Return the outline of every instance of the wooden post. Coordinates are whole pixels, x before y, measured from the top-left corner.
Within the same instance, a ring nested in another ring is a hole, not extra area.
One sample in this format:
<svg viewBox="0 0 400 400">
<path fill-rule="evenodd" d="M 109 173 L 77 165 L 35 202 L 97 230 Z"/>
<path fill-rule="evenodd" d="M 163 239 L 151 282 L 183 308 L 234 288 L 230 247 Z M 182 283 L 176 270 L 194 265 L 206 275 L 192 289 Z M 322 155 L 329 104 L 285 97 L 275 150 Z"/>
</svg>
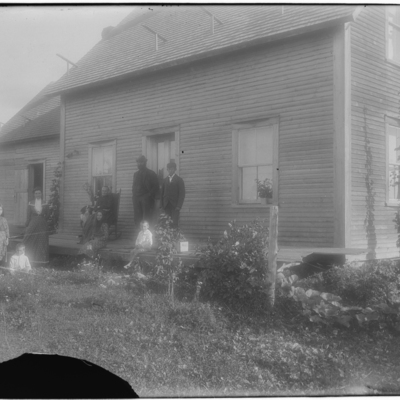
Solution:
<svg viewBox="0 0 400 400">
<path fill-rule="evenodd" d="M 58 232 L 64 231 L 64 211 L 65 179 L 66 174 L 65 173 L 65 144 L 66 122 L 66 101 L 64 96 L 61 96 L 60 105 L 60 147 L 59 160 L 61 164 L 61 172 L 62 172 L 59 190 L 59 196 L 60 200 L 59 225 Z"/>
<path fill-rule="evenodd" d="M 269 239 L 268 259 L 268 263 L 267 282 L 270 285 L 268 289 L 268 294 L 269 302 L 272 308 L 274 306 L 275 298 L 275 286 L 277 265 L 278 243 L 278 206 L 271 206 L 270 209 Z"/>
</svg>

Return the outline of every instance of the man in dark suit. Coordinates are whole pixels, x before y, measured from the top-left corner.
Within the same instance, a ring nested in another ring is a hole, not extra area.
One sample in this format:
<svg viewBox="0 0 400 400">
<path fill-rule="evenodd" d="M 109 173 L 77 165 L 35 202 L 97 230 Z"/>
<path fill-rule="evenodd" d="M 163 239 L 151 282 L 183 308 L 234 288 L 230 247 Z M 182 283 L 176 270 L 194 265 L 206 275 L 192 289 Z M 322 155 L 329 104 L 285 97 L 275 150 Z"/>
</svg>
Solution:
<svg viewBox="0 0 400 400">
<path fill-rule="evenodd" d="M 167 168 L 169 176 L 164 179 L 162 184 L 161 191 L 161 207 L 166 214 L 170 216 L 173 222 L 172 227 L 174 228 L 178 228 L 179 216 L 184 200 L 185 196 L 185 188 L 183 179 L 176 174 L 177 167 L 175 162 L 171 162 L 167 164 Z"/>
<path fill-rule="evenodd" d="M 153 218 L 155 207 L 155 199 L 159 192 L 159 184 L 157 174 L 146 167 L 147 160 L 145 156 L 141 155 L 137 160 L 138 171 L 135 172 L 133 178 L 132 193 L 132 197 L 134 213 L 134 228 L 137 233 L 140 229 L 140 224 L 144 219 L 151 224 L 153 222 Z"/>
</svg>

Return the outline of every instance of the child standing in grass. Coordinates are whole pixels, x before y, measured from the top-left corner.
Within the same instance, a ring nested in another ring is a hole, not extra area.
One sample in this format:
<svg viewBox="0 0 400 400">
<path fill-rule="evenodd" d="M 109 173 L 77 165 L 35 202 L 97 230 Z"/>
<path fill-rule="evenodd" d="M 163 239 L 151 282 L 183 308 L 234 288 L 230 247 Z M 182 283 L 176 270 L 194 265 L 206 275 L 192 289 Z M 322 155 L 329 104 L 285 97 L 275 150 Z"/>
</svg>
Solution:
<svg viewBox="0 0 400 400">
<path fill-rule="evenodd" d="M 28 258 L 25 254 L 25 247 L 23 243 L 18 243 L 16 247 L 16 251 L 14 255 L 11 257 L 10 262 L 10 270 L 12 274 L 13 274 L 18 271 L 23 271 L 28 272 L 32 269 Z"/>
<path fill-rule="evenodd" d="M 147 221 L 143 221 L 140 225 L 141 225 L 141 231 L 140 231 L 136 240 L 134 249 L 131 252 L 130 262 L 126 265 L 125 264 L 124 268 L 128 268 L 131 267 L 132 263 L 139 253 L 145 252 L 146 250 L 150 249 L 153 243 L 152 233 L 150 232 L 149 228 L 149 224 Z"/>
</svg>

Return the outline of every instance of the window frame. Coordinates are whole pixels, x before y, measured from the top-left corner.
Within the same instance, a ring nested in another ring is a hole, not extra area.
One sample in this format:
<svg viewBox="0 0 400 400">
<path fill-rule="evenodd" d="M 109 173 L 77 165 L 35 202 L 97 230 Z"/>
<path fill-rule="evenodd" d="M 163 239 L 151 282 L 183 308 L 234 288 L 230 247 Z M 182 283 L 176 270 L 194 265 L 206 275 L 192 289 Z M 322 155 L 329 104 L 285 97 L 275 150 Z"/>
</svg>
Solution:
<svg viewBox="0 0 400 400">
<path fill-rule="evenodd" d="M 385 183 L 386 193 L 386 206 L 398 206 L 400 203 L 400 199 L 390 199 L 389 195 L 390 189 L 389 181 L 390 175 L 390 166 L 389 153 L 389 127 L 392 126 L 400 128 L 400 118 L 394 118 L 393 116 L 385 115 L 385 123 L 386 145 L 386 179 Z M 400 161 L 399 164 L 400 166 Z"/>
<path fill-rule="evenodd" d="M 117 154 L 116 149 L 116 140 L 108 141 L 101 141 L 97 142 L 89 143 L 88 148 L 88 154 L 89 165 L 88 172 L 88 181 L 92 187 L 93 185 L 93 168 L 92 164 L 93 154 L 93 148 L 106 147 L 112 146 L 113 158 L 112 166 L 113 170 L 112 179 L 112 192 L 116 192 L 116 176 L 117 172 L 116 165 L 116 158 Z"/>
<path fill-rule="evenodd" d="M 400 62 L 393 59 L 389 58 L 389 47 L 388 43 L 389 37 L 389 27 L 393 25 L 393 29 L 397 29 L 400 34 L 400 25 L 395 24 L 397 23 L 391 22 L 389 20 L 389 8 L 387 8 L 391 6 L 386 6 L 385 13 L 385 53 L 386 61 L 395 65 L 399 67 L 400 67 Z M 400 4 L 399 7 L 399 13 L 400 11 Z"/>
<path fill-rule="evenodd" d="M 271 118 L 255 119 L 248 121 L 239 122 L 232 124 L 232 188 L 231 199 L 232 207 L 245 208 L 264 208 L 279 204 L 278 203 L 278 189 L 279 169 L 278 165 L 279 161 L 279 117 L 269 117 Z M 240 202 L 240 188 L 239 177 L 240 173 L 239 160 L 239 132 L 243 129 L 264 127 L 267 126 L 273 126 L 273 144 L 272 181 L 273 195 L 271 204 L 263 204 L 259 202 Z"/>
</svg>

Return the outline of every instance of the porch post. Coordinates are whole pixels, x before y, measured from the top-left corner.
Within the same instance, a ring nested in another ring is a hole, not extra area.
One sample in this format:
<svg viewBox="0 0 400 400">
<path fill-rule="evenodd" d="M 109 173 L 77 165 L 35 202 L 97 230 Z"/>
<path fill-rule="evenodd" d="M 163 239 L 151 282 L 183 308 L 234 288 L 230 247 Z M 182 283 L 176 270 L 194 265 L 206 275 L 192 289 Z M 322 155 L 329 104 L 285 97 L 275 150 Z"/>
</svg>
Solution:
<svg viewBox="0 0 400 400">
<path fill-rule="evenodd" d="M 60 108 L 60 156 L 59 160 L 60 160 L 62 170 L 62 174 L 60 182 L 60 202 L 59 225 L 59 232 L 62 232 L 64 229 L 64 196 L 65 174 L 65 138 L 66 122 L 65 124 L 66 114 L 65 97 L 61 95 Z"/>
<path fill-rule="evenodd" d="M 268 300 L 271 307 L 273 307 L 275 302 L 276 271 L 277 269 L 278 242 L 278 206 L 274 205 L 270 207 L 269 235 L 268 261 L 267 282 L 270 285 L 268 289 Z"/>
<path fill-rule="evenodd" d="M 334 147 L 334 191 L 333 195 L 334 209 L 334 247 L 351 247 L 351 44 L 350 40 L 351 28 L 349 22 L 337 28 L 335 32 L 333 40 L 333 79 L 334 87 L 333 91 Z"/>
</svg>

